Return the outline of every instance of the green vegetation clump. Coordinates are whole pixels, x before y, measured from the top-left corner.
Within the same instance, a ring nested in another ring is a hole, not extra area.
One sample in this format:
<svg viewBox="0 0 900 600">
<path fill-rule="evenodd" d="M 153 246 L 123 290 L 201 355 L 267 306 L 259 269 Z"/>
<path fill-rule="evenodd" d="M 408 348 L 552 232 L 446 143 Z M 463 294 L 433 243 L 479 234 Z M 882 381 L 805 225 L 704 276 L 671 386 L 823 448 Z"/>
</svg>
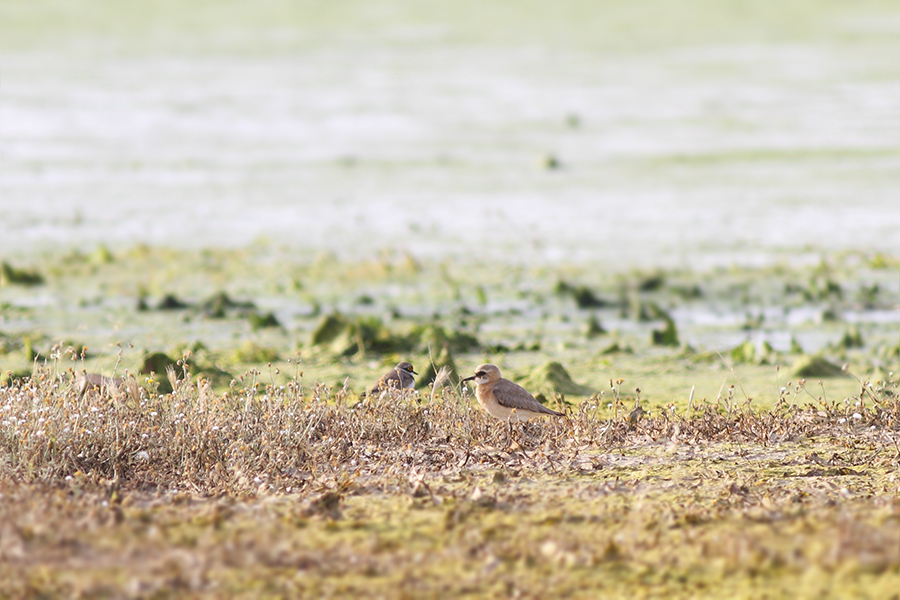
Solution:
<svg viewBox="0 0 900 600">
<path fill-rule="evenodd" d="M 106 245 L 100 244 L 86 259 L 91 263 L 97 265 L 104 265 L 113 263 L 115 261 L 115 257 Z"/>
<path fill-rule="evenodd" d="M 771 345 L 763 340 L 759 345 L 750 340 L 748 340 L 732 349 L 730 355 L 731 359 L 736 363 L 775 364 L 777 361 L 778 355 L 774 350 Z"/>
<path fill-rule="evenodd" d="M 144 357 L 139 373 L 148 375 L 155 374 L 164 376 L 169 368 L 173 368 L 177 366 L 178 360 L 171 358 L 166 354 L 161 352 L 155 352 L 149 354 Z"/>
<path fill-rule="evenodd" d="M 0 287 L 4 286 L 15 285 L 33 286 L 43 284 L 44 280 L 43 276 L 35 270 L 29 270 L 16 268 L 4 261 L 0 263 Z"/>
<path fill-rule="evenodd" d="M 854 327 L 844 333 L 840 340 L 837 342 L 836 347 L 841 349 L 860 348 L 864 347 L 865 345 L 862 335 L 858 327 Z"/>
<path fill-rule="evenodd" d="M 575 382 L 563 365 L 558 362 L 553 361 L 545 364 L 532 372 L 521 384 L 535 393 L 542 393 L 550 395 L 563 394 L 577 396 L 590 396 L 594 391 L 590 387 L 581 385 Z"/>
<path fill-rule="evenodd" d="M 264 313 L 259 313 L 254 311 L 247 315 L 248 322 L 253 330 L 256 330 L 268 328 L 282 328 L 281 324 L 272 312 Z"/>
<path fill-rule="evenodd" d="M 377 353 L 393 353 L 409 351 L 411 343 L 407 336 L 392 333 L 377 317 L 363 316 L 349 319 L 338 313 L 334 313 L 323 318 L 312 333 L 310 346 L 325 349 L 336 355 L 345 356 L 364 354 L 369 351 Z"/>
<path fill-rule="evenodd" d="M 236 301 L 227 295 L 224 291 L 220 291 L 201 303 L 199 307 L 203 314 L 210 318 L 225 318 L 236 314 L 240 316 L 248 314 L 255 314 L 256 305 L 252 302 L 246 301 Z"/>
<path fill-rule="evenodd" d="M 336 312 L 322 318 L 312 333 L 309 344 L 313 347 L 323 349 L 340 356 L 349 356 L 371 352 L 378 354 L 416 353 L 440 352 L 444 347 L 453 352 L 466 352 L 478 347 L 478 341 L 475 337 L 460 331 L 449 331 L 442 327 L 434 325 L 415 326 L 407 333 L 393 331 L 378 318 L 369 316 L 362 316 L 351 319 Z"/>
<path fill-rule="evenodd" d="M 183 310 L 189 308 L 190 304 L 183 301 L 173 294 L 166 294 L 160 301 L 155 309 L 162 311 L 175 310 Z"/>
<path fill-rule="evenodd" d="M 233 353 L 231 357 L 233 362 L 237 363 L 260 364 L 264 364 L 277 361 L 279 356 L 276 349 L 262 346 L 251 341 L 246 341 L 238 348 Z"/>
<path fill-rule="evenodd" d="M 591 339 L 607 333 L 598 319 L 595 315 L 591 315 L 583 328 L 585 337 Z"/>
<path fill-rule="evenodd" d="M 32 348 L 32 344 L 28 336 L 18 336 L 10 335 L 0 332 L 0 357 L 22 349 L 26 356 L 29 363 L 34 357 Z"/>
<path fill-rule="evenodd" d="M 420 368 L 419 375 L 415 385 L 416 389 L 430 389 L 432 384 L 437 380 L 439 372 L 443 369 L 449 369 L 447 381 L 454 386 L 458 385 L 459 381 L 459 372 L 448 345 L 444 345 L 433 360 L 429 360 L 424 368 Z"/>
<path fill-rule="evenodd" d="M 333 345 L 340 336 L 342 336 L 349 325 L 348 321 L 339 313 L 335 313 L 323 317 L 313 331 L 310 340 L 310 345 L 315 347 L 328 346 Z"/>
<path fill-rule="evenodd" d="M 841 366 L 834 364 L 819 356 L 802 355 L 791 367 L 791 372 L 794 376 L 807 378 L 826 377 L 843 377 L 845 374 Z"/>
<path fill-rule="evenodd" d="M 641 292 L 650 292 L 657 291 L 663 288 L 665 284 L 665 275 L 662 273 L 655 273 L 639 277 L 633 284 L 634 289 Z"/>
<path fill-rule="evenodd" d="M 631 354 L 635 351 L 629 347 L 625 345 L 621 345 L 617 340 L 600 351 L 600 355 L 611 355 L 621 353 L 626 353 Z"/>
<path fill-rule="evenodd" d="M 665 346 L 679 346 L 679 340 L 677 327 L 673 319 L 668 314 L 664 314 L 662 317 L 665 323 L 665 327 L 660 330 L 653 330 L 651 333 L 651 340 L 654 345 Z"/>
<path fill-rule="evenodd" d="M 596 296 L 591 289 L 584 285 L 573 285 L 560 279 L 555 286 L 554 292 L 558 295 L 571 297 L 575 302 L 577 307 L 581 309 L 598 308 L 610 306 L 608 302 Z"/>
<path fill-rule="evenodd" d="M 412 342 L 410 349 L 420 352 L 436 351 L 446 347 L 450 351 L 456 353 L 470 352 L 479 348 L 479 342 L 476 337 L 463 331 L 446 328 L 438 325 L 430 324 L 414 327 L 410 335 Z"/>
</svg>

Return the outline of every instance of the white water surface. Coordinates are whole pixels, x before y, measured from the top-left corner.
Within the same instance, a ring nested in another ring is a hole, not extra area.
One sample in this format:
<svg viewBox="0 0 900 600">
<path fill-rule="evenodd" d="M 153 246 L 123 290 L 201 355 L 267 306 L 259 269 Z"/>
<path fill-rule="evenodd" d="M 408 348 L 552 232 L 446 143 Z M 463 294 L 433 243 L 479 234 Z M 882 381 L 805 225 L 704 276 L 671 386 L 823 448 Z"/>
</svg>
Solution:
<svg viewBox="0 0 900 600">
<path fill-rule="evenodd" d="M 842 249 L 895 252 L 900 248 L 900 8 L 890 3 L 710 2 L 587 3 L 492 3 L 348 2 L 329 9 L 308 2 L 133 3 L 104 0 L 40 1 L 0 4 L 0 255 L 20 255 L 105 244 L 113 248 L 144 244 L 191 247 L 246 245 L 261 237 L 311 255 L 324 250 L 352 259 L 395 247 L 424 258 L 481 258 L 503 262 L 598 262 L 613 268 L 765 264 L 781 260 L 810 261 Z M 552 155 L 561 168 L 545 168 Z"/>
</svg>

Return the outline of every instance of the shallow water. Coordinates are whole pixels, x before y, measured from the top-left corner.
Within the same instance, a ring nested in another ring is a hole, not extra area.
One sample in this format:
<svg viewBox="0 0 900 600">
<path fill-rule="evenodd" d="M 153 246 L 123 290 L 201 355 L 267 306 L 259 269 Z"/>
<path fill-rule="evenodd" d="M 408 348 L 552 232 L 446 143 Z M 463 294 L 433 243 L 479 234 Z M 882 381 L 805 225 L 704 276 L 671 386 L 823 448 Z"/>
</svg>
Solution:
<svg viewBox="0 0 900 600">
<path fill-rule="evenodd" d="M 323 250 L 354 258 L 388 247 L 400 247 L 422 257 L 479 256 L 503 262 L 605 262 L 614 268 L 810 261 L 841 248 L 895 251 L 900 245 L 900 94 L 893 57 L 900 56 L 900 6 L 889 3 L 704 3 L 649 3 L 640 11 L 627 4 L 457 3 L 454 8 L 412 2 L 343 4 L 328 9 L 302 3 L 199 3 L 189 8 L 166 2 L 130 9 L 108 1 L 57 3 L 48 0 L 0 6 L 0 254 L 22 254 L 75 245 L 241 246 L 262 237 L 312 253 Z M 561 168 L 545 168 L 552 155 Z"/>
</svg>

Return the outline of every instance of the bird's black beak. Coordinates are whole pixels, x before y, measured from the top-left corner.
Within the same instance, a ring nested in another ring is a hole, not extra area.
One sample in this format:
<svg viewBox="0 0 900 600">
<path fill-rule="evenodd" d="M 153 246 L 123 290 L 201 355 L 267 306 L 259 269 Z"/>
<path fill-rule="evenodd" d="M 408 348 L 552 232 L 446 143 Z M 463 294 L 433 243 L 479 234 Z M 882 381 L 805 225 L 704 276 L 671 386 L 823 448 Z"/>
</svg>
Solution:
<svg viewBox="0 0 900 600">
<path fill-rule="evenodd" d="M 475 379 L 475 376 L 471 376 L 461 380 L 461 383 L 464 383 Z"/>
<path fill-rule="evenodd" d="M 418 373 L 411 369 L 410 372 L 414 375 L 418 375 Z"/>
</svg>

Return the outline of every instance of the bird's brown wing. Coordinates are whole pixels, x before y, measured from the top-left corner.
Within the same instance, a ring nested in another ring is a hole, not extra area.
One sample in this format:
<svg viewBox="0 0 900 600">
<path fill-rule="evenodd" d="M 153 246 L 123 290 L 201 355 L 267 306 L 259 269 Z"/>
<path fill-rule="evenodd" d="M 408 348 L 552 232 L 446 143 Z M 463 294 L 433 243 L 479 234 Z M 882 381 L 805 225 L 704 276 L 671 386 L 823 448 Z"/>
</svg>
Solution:
<svg viewBox="0 0 900 600">
<path fill-rule="evenodd" d="M 505 379 L 501 379 L 493 388 L 493 393 L 500 405 L 508 408 L 558 416 L 562 416 L 564 414 L 547 408 L 539 402 L 526 390 L 517 384 Z"/>
<path fill-rule="evenodd" d="M 376 384 L 372 389 L 373 393 L 378 391 L 392 388 L 397 389 L 401 388 L 401 379 L 400 374 L 395 368 L 380 378 Z"/>
</svg>

